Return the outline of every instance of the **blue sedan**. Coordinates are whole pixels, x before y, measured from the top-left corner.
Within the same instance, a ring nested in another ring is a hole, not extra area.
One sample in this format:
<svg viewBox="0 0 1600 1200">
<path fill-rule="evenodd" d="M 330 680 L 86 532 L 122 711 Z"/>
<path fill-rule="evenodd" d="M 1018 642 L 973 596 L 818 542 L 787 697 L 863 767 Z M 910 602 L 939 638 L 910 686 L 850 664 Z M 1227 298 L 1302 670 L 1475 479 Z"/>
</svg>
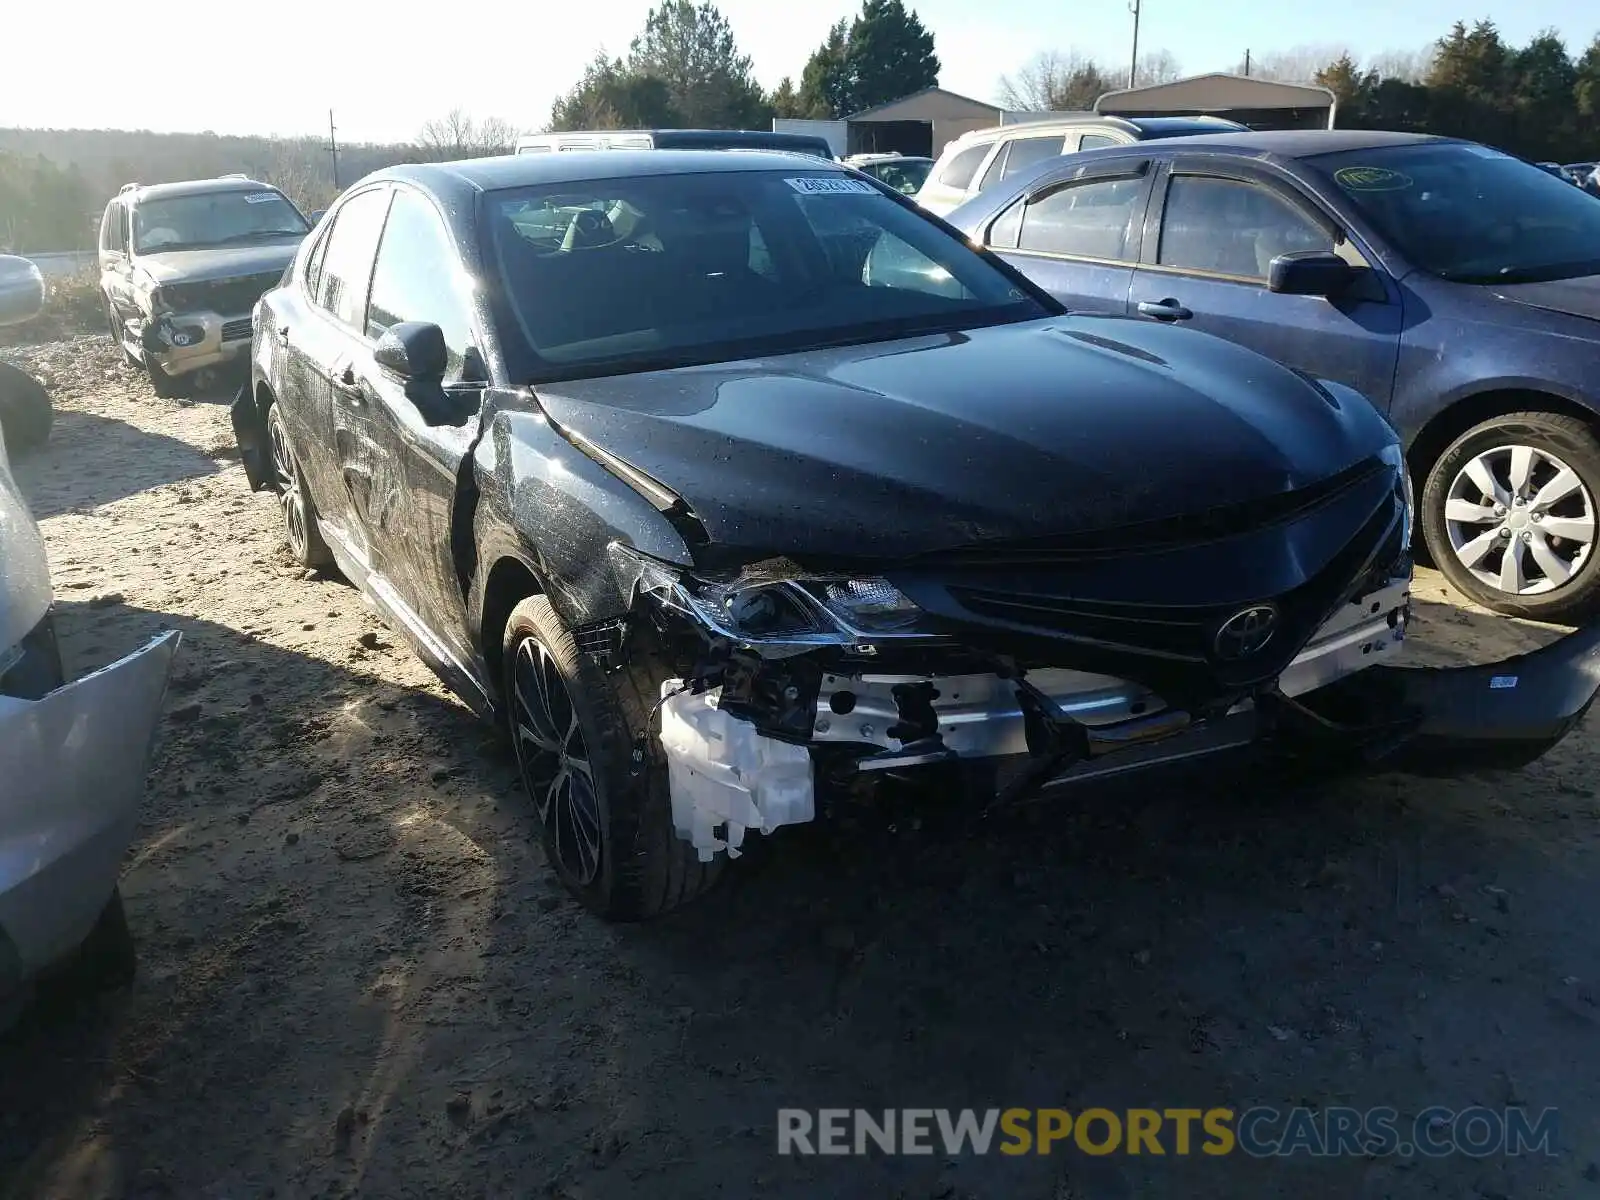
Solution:
<svg viewBox="0 0 1600 1200">
<path fill-rule="evenodd" d="M 1434 562 L 1461 592 L 1496 612 L 1573 623 L 1600 608 L 1600 569 L 1594 553 L 1600 485 L 1600 202 L 1517 157 L 1472 142 L 1408 134 L 1323 130 L 1212 135 L 1097 150 L 1051 160 L 966 203 L 946 218 L 1071 307 L 1184 326 L 1249 346 L 1307 374 L 1352 385 L 1371 399 L 1401 431 L 1419 497 L 1419 521 Z"/>
</svg>

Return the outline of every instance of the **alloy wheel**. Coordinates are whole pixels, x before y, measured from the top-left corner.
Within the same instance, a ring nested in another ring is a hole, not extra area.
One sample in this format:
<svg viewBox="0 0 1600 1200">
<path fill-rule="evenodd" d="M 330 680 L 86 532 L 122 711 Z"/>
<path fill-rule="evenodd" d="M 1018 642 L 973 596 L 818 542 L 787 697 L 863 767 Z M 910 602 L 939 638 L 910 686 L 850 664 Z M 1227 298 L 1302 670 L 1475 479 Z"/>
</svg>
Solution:
<svg viewBox="0 0 1600 1200">
<path fill-rule="evenodd" d="M 599 878 L 601 862 L 601 816 L 592 765 L 573 700 L 554 658 L 538 638 L 526 637 L 516 647 L 512 668 L 513 716 L 516 749 L 525 784 L 550 835 L 549 843 L 561 869 L 578 884 L 585 887 Z"/>
<path fill-rule="evenodd" d="M 1512 595 L 1531 596 L 1553 592 L 1573 579 L 1589 560 L 1596 534 L 1594 499 L 1580 477 L 1569 465 L 1550 451 L 1522 443 L 1494 447 L 1469 460 L 1455 477 L 1445 497 L 1444 522 L 1450 545 L 1460 563 L 1484 586 Z"/>
<path fill-rule="evenodd" d="M 308 517 L 304 491 L 295 460 L 287 442 L 281 421 L 273 420 L 269 422 L 269 433 L 280 504 L 282 508 L 286 533 L 292 552 L 300 559 L 305 558 L 308 542 Z"/>
</svg>

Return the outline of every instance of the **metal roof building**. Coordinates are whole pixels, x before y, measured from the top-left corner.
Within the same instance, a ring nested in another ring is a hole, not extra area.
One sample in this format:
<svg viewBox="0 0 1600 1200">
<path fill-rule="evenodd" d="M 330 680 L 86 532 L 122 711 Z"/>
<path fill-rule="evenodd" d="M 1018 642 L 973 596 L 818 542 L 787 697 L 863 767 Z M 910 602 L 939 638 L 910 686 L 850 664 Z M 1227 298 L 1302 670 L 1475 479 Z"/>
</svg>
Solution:
<svg viewBox="0 0 1600 1200">
<path fill-rule="evenodd" d="M 1211 115 L 1230 119 L 1257 129 L 1293 129 L 1334 128 L 1338 100 L 1330 89 L 1315 85 L 1285 83 L 1223 73 L 1209 73 L 1144 87 L 1113 91 L 1101 96 L 1094 107 L 1098 113 L 1127 117 L 1152 116 Z"/>
</svg>

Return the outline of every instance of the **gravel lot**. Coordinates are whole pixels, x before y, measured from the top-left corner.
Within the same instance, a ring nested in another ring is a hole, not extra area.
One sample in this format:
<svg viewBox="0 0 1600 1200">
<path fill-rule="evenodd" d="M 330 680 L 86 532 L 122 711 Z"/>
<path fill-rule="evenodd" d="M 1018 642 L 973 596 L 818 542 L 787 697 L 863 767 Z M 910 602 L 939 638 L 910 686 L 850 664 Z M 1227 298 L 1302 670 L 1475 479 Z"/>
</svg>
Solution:
<svg viewBox="0 0 1600 1200">
<path fill-rule="evenodd" d="M 8 352 L 50 381 L 59 411 L 52 449 L 18 468 L 50 543 L 70 671 L 101 665 L 170 625 L 184 630 L 145 811 L 121 884 L 143 961 L 136 986 L 73 1013 L 37 1014 L 0 1043 L 0 1195 L 38 1197 L 979 1197 L 1511 1197 L 1600 1195 L 1600 879 L 1593 721 L 1525 774 L 1442 783 L 1387 777 L 1289 793 L 1233 775 L 1102 789 L 988 818 L 909 798 L 863 824 L 786 830 L 762 862 L 692 910 L 650 927 L 608 928 L 566 899 L 546 871 L 508 755 L 336 578 L 304 578 L 279 551 L 273 502 L 247 493 L 223 403 L 158 401 L 100 340 Z M 1452 1106 L 1521 1104 L 1562 1110 L 1559 1157 L 1438 1160 L 1091 1157 L 799 1159 L 775 1155 L 777 1107 L 1234 1106 L 1257 1104 Z M 1550 632 L 1455 607 L 1432 575 L 1422 581 L 1413 657 L 1440 662 L 1483 660 L 1539 644 Z"/>
</svg>

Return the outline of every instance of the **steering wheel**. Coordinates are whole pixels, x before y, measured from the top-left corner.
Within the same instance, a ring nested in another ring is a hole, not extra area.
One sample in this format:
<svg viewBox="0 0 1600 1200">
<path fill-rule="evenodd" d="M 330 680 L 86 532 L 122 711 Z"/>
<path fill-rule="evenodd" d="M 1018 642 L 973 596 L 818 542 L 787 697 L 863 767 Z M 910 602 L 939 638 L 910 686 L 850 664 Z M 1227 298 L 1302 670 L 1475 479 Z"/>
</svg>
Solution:
<svg viewBox="0 0 1600 1200">
<path fill-rule="evenodd" d="M 595 248 L 608 245 L 617 240 L 613 224 L 605 213 L 591 209 L 582 209 L 574 215 L 563 240 L 563 250 Z"/>
</svg>

